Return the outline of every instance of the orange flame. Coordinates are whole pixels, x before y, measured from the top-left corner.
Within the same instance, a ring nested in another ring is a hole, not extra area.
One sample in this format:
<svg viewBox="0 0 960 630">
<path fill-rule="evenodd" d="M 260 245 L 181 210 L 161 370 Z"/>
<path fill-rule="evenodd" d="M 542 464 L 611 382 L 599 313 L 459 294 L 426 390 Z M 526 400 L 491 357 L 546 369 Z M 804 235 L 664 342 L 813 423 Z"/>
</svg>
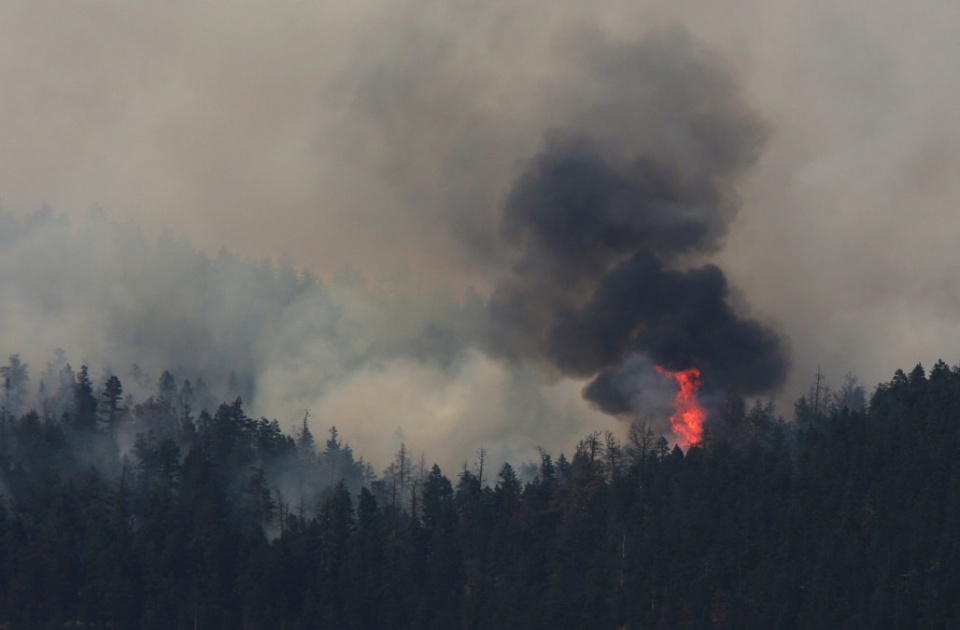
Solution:
<svg viewBox="0 0 960 630">
<path fill-rule="evenodd" d="M 697 401 L 697 393 L 701 385 L 700 371 L 695 367 L 675 372 L 657 366 L 658 372 L 676 381 L 679 387 L 675 400 L 676 411 L 670 418 L 673 431 L 678 437 L 681 446 L 685 448 L 701 442 L 703 434 L 703 427 L 706 417 L 706 412 Z"/>
</svg>

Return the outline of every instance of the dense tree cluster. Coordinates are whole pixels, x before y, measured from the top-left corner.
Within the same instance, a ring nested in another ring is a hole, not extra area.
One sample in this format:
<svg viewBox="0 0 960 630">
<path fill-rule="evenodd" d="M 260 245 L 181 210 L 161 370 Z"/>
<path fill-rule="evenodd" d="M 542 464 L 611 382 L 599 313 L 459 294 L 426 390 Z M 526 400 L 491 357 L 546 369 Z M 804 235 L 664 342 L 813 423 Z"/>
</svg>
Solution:
<svg viewBox="0 0 960 630">
<path fill-rule="evenodd" d="M 878 387 L 867 405 L 850 379 L 842 390 L 799 400 L 793 422 L 777 419 L 768 405 L 745 406 L 733 395 L 702 443 L 683 452 L 638 422 L 623 443 L 608 434 L 590 434 L 568 456 L 541 452 L 536 470 L 525 480 L 507 463 L 494 475 L 482 468 L 486 454 L 451 478 L 400 449 L 394 462 L 378 477 L 332 430 L 324 444 L 317 444 L 305 418 L 295 435 L 286 435 L 275 421 L 247 417 L 239 400 L 194 414 L 197 392 L 164 373 L 152 397 L 136 405 L 124 399 L 121 380 L 110 376 L 95 386 L 85 367 L 75 373 L 62 365 L 55 384 L 40 393 L 37 410 L 27 409 L 27 367 L 14 356 L 0 372 L 5 388 L 0 440 L 0 625 L 21 628 L 530 628 L 951 627 L 960 623 L 960 374 L 940 361 L 927 375 L 921 366 Z"/>
</svg>

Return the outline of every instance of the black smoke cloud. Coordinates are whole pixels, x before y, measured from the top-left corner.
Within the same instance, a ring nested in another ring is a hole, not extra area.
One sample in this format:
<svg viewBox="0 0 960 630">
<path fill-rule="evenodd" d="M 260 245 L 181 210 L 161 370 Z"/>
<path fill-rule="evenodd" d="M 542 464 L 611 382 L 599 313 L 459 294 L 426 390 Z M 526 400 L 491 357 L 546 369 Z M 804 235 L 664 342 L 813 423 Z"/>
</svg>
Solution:
<svg viewBox="0 0 960 630">
<path fill-rule="evenodd" d="M 744 342 L 728 357 L 719 346 L 732 329 L 753 342 L 750 321 L 736 318 L 726 284 L 697 267 L 720 248 L 737 206 L 738 178 L 756 161 L 764 133 L 727 71 L 683 33 L 613 33 L 577 20 L 540 29 L 540 12 L 517 20 L 512 7 L 491 7 L 499 17 L 481 28 L 455 11 L 437 23 L 432 12 L 398 8 L 398 19 L 366 23 L 361 33 L 340 33 L 357 56 L 338 68 L 300 61 L 340 57 L 289 48 L 277 58 L 253 58 L 233 16 L 195 23 L 180 53 L 193 71 L 182 85 L 163 80 L 181 73 L 106 72 L 100 62 L 75 66 L 73 58 L 46 57 L 55 76 L 35 68 L 40 95 L 51 84 L 83 87 L 81 96 L 5 112 L 23 141 L 6 143 L 10 176 L 4 184 L 3 201 L 50 197 L 58 211 L 74 213 L 72 224 L 48 211 L 18 220 L 0 211 L 0 348 L 21 355 L 37 375 L 54 348 L 62 347 L 75 367 L 87 363 L 98 380 L 104 368 L 122 377 L 127 392 L 141 380 L 147 395 L 164 368 L 186 379 L 202 376 L 217 397 L 241 393 L 248 412 L 269 414 L 291 428 L 310 410 L 316 436 L 335 423 L 347 441 L 376 462 L 390 462 L 400 435 L 449 470 L 482 443 L 500 461 L 563 448 L 589 430 L 618 426 L 580 401 L 581 381 L 543 379 L 542 364 L 609 389 L 602 408 L 637 408 L 643 393 L 663 381 L 649 365 L 655 356 L 696 360 L 728 382 L 759 384 L 742 359 L 756 356 Z M 681 277 L 699 287 L 713 280 L 714 318 L 678 317 L 701 293 L 679 292 Z M 327 282 L 255 257 L 287 250 Z M 97 199 L 108 209 L 99 219 L 77 220 L 83 206 Z M 94 116 L 76 104 L 97 103 L 110 94 L 108 115 Z M 82 41 L 111 42 L 100 30 L 79 29 Z M 360 271 L 334 280 L 338 265 L 346 262 Z M 172 226 L 178 235 L 156 238 L 159 222 Z M 322 96 L 309 93 L 322 66 Z M 130 216 L 147 231 L 108 218 Z M 217 63 L 194 63 L 216 49 Z M 133 379 L 133 362 L 151 377 Z M 55 48 L 39 45 L 32 60 Z M 238 253 L 213 255 L 222 245 Z M 649 299 L 659 289 L 664 304 Z"/>
<path fill-rule="evenodd" d="M 202 251 L 215 255 L 221 246 L 243 256 L 290 257 L 326 279 L 347 263 L 368 277 L 407 266 L 418 283 L 474 288 L 483 301 L 505 275 L 498 226 L 511 185 L 550 128 L 578 132 L 620 156 L 654 155 L 659 163 L 702 166 L 722 186 L 756 162 L 736 185 L 744 200 L 721 250 L 709 257 L 758 310 L 791 334 L 795 369 L 778 403 L 786 406 L 807 387 L 818 364 L 832 381 L 851 369 L 866 383 L 887 379 L 893 366 L 931 363 L 959 342 L 960 292 L 956 292 L 960 152 L 959 65 L 943 62 L 960 56 L 956 3 L 861 3 L 666 1 L 385 2 L 339 3 L 282 0 L 254 5 L 214 0 L 176 4 L 99 0 L 92 2 L 0 2 L 0 83 L 11 88 L 0 104 L 0 202 L 20 217 L 46 200 L 78 225 L 92 201 L 121 223 L 135 222 L 152 243 L 164 225 L 186 235 Z M 265 411 L 297 423 L 310 405 L 317 436 L 334 420 L 359 452 L 372 452 L 348 427 L 376 418 L 387 436 L 401 423 L 408 437 L 430 454 L 469 453 L 481 442 L 494 452 L 494 441 L 558 450 L 596 427 L 617 429 L 617 424 L 581 404 L 578 384 L 561 379 L 540 387 L 535 363 L 487 363 L 488 356 L 473 356 L 473 364 L 498 375 L 472 398 L 437 387 L 433 370 L 412 380 L 406 361 L 363 373 L 325 409 L 314 398 L 315 384 L 355 364 L 370 330 L 404 338 L 421 329 L 433 300 L 424 289 L 408 302 L 411 309 L 348 309 L 342 318 L 310 316 L 317 294 L 287 309 L 260 348 L 272 358 L 256 389 Z M 125 366 L 129 353 L 92 325 L 111 321 L 115 295 L 122 314 L 151 284 L 99 296 L 56 323 L 31 305 L 56 306 L 54 294 L 34 303 L 0 285 L 0 333 L 4 353 L 34 351 L 31 375 L 39 372 L 52 347 L 63 346 L 75 364 L 103 365 L 105 354 Z M 85 257 L 52 244 L 4 255 L 5 273 L 34 274 L 61 261 L 72 272 Z M 538 415 L 524 405 L 490 417 L 494 394 L 519 382 L 510 369 L 531 369 L 523 392 L 546 396 L 552 404 Z M 463 408 L 450 434 L 411 428 L 433 414 L 420 401 L 477 400 L 476 409 Z M 410 397 L 407 419 L 398 421 L 396 397 L 371 410 L 371 383 Z M 757 162 L 756 117 L 744 109 L 744 93 L 771 130 Z M 694 44 L 667 32 L 656 46 L 634 43 L 673 25 L 683 25 Z M 66 296 L 84 305 L 90 286 L 71 273 Z M 166 337 L 146 334 L 135 341 L 159 340 L 156 363 L 166 368 Z M 98 277 L 98 287 L 111 287 L 113 270 L 128 263 L 116 258 Z M 738 81 L 716 64 L 736 66 Z M 390 462 L 392 443 L 378 450 Z M 220 361 L 238 364 L 244 352 Z M 515 418 L 541 418 L 518 427 Z"/>
<path fill-rule="evenodd" d="M 662 38 L 606 58 L 605 68 L 615 68 L 608 85 L 614 104 L 596 111 L 627 112 L 618 134 L 606 115 L 595 128 L 554 130 L 513 187 L 503 210 L 502 237 L 517 257 L 510 271 L 497 285 L 489 303 L 492 325 L 489 344 L 495 353 L 519 360 L 533 358 L 547 362 L 565 375 L 591 379 L 583 395 L 603 411 L 616 414 L 634 412 L 635 384 L 623 365 L 636 353 L 670 369 L 700 368 L 706 384 L 748 395 L 773 392 L 784 383 L 789 369 L 787 344 L 772 328 L 735 312 L 727 280 L 719 267 L 702 261 L 703 256 L 717 251 L 737 208 L 735 189 L 738 178 L 755 161 L 763 134 L 762 126 L 736 98 L 735 84 L 725 71 L 698 58 L 687 44 Z M 628 102 L 615 103 L 619 94 Z"/>
</svg>

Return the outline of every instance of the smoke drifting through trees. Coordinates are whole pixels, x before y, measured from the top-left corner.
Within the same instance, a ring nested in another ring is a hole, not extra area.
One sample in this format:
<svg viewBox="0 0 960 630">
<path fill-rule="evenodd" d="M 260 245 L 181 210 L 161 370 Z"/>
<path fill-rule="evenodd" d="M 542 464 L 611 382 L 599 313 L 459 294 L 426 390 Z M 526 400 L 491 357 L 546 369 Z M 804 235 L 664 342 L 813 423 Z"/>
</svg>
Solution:
<svg viewBox="0 0 960 630">
<path fill-rule="evenodd" d="M 253 260 L 222 251 L 213 258 L 195 249 L 185 237 L 167 234 L 152 242 L 132 226 L 119 224 L 96 212 L 76 226 L 47 207 L 20 220 L 0 209 L 0 344 L 6 356 L 17 354 L 33 368 L 27 382 L 15 363 L 3 368 L 11 386 L 6 399 L 8 412 L 21 413 L 33 407 L 43 413 L 43 401 L 64 388 L 60 378 L 67 364 L 96 366 L 90 377 L 96 387 L 105 387 L 110 376 L 119 377 L 125 394 L 139 401 L 151 394 L 166 369 L 179 387 L 189 379 L 196 395 L 194 411 L 204 408 L 199 399 L 232 401 L 239 396 L 250 413 L 271 413 L 287 430 L 300 423 L 304 409 L 311 409 L 311 429 L 320 434 L 335 423 L 378 464 L 389 461 L 402 435 L 428 452 L 440 453 L 440 464 L 453 469 L 480 443 L 488 444 L 493 462 L 534 456 L 539 443 L 555 448 L 590 427 L 605 426 L 596 416 L 570 407 L 576 393 L 554 385 L 541 388 L 535 369 L 503 365 L 471 347 L 484 317 L 483 301 L 475 294 L 456 299 L 443 291 L 423 288 L 408 277 L 383 278 L 374 286 L 350 276 L 325 282 L 285 261 Z M 542 429 L 548 422 L 558 434 L 545 436 Z"/>
<path fill-rule="evenodd" d="M 638 363 L 629 359 L 638 353 L 669 369 L 700 368 L 707 386 L 746 395 L 771 392 L 784 383 L 788 369 L 786 341 L 760 322 L 737 315 L 730 303 L 730 291 L 724 274 L 716 265 L 693 266 L 698 257 L 715 251 L 737 209 L 736 179 L 755 161 L 763 134 L 759 121 L 740 100 L 735 84 L 725 72 L 695 55 L 690 42 L 680 34 L 670 38 L 655 38 L 635 47 L 610 47 L 596 69 L 611 103 L 598 106 L 599 122 L 591 130 L 565 129 L 553 131 L 514 186 L 505 207 L 501 233 L 517 254 L 511 273 L 499 282 L 489 303 L 492 322 L 487 344 L 503 357 L 543 359 L 568 376 L 593 378 L 583 394 L 605 412 L 617 414 L 645 411 L 637 408 L 642 381 L 633 375 Z"/>
</svg>

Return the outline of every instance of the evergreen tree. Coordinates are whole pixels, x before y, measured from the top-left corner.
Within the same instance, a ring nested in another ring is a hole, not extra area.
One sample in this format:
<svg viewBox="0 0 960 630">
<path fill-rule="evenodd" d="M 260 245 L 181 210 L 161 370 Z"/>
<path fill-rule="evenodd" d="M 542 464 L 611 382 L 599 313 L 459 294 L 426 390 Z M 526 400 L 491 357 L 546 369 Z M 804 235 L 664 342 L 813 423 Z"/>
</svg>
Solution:
<svg viewBox="0 0 960 630">
<path fill-rule="evenodd" d="M 120 403 L 123 393 L 123 388 L 120 380 L 116 375 L 112 375 L 107 378 L 101 394 L 103 405 L 99 407 L 105 412 L 107 426 L 112 429 L 115 427 L 121 407 Z"/>
<path fill-rule="evenodd" d="M 27 389 L 29 381 L 28 364 L 22 363 L 18 354 L 9 355 L 8 365 L 0 368 L 0 378 L 3 384 L 4 398 L 3 406 L 7 414 L 17 417 L 24 412 L 27 399 Z"/>
<path fill-rule="evenodd" d="M 74 427 L 80 431 L 91 431 L 96 427 L 97 415 L 97 401 L 88 372 L 88 368 L 84 364 L 77 375 L 73 390 L 73 415 Z"/>
</svg>

